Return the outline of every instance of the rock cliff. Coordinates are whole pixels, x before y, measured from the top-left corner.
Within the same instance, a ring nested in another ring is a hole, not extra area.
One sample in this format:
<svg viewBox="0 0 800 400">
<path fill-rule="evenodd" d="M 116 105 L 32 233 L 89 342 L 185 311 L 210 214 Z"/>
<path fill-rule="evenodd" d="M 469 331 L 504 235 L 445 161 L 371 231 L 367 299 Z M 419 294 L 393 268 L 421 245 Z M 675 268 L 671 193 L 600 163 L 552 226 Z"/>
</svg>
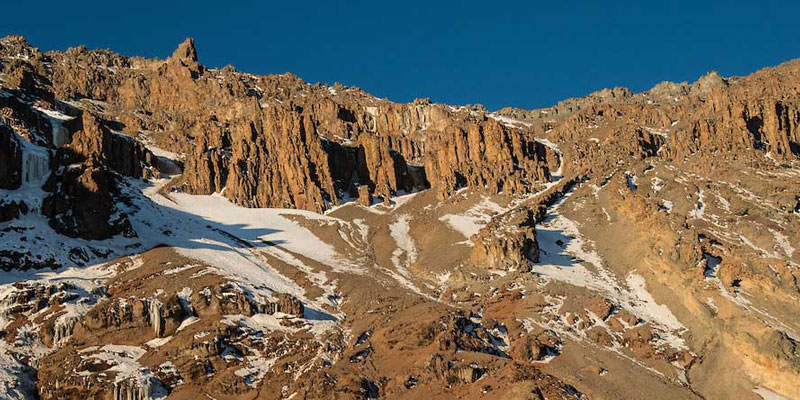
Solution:
<svg viewBox="0 0 800 400">
<path fill-rule="evenodd" d="M 556 398 L 717 398 L 798 397 L 797 293 L 800 288 L 798 157 L 800 153 L 800 61 L 793 61 L 740 78 L 710 73 L 693 83 L 662 83 L 640 94 L 624 88 L 606 89 L 540 110 L 503 109 L 492 113 L 481 106 L 451 106 L 420 99 L 404 104 L 376 98 L 353 86 L 309 84 L 291 74 L 256 76 L 227 67 L 207 69 L 190 38 L 162 61 L 79 47 L 42 53 L 18 36 L 0 39 L 0 268 L 9 271 L 0 291 L 0 387 L 21 398 L 193 398 L 199 393 L 215 398 L 401 399 Z"/>
<path fill-rule="evenodd" d="M 256 76 L 240 73 L 229 67 L 214 71 L 201 66 L 192 40 L 188 39 L 165 61 L 123 57 L 110 52 L 79 47 L 60 52 L 42 54 L 25 44 L 12 41 L 32 54 L 30 70 L 53 70 L 40 78 L 52 82 L 52 96 L 64 101 L 93 98 L 91 105 L 83 104 L 119 125 L 120 130 L 133 136 L 151 133 L 157 146 L 186 155 L 182 186 L 187 192 L 204 194 L 220 192 L 237 204 L 252 207 L 283 207 L 322 211 L 358 195 L 358 186 L 368 186 L 371 195 L 387 197 L 432 186 L 443 199 L 464 186 L 483 188 L 492 193 L 526 193 L 549 179 L 548 150 L 526 132 L 506 127 L 482 113 L 433 103 L 423 99 L 404 105 L 372 97 L 356 88 L 312 86 L 291 75 Z M 75 151 L 80 155 L 99 146 L 113 146 L 119 136 L 106 134 L 100 143 L 87 143 L 83 135 Z M 112 162 L 148 163 L 146 151 L 126 157 L 109 157 Z M 140 174 L 135 165 L 118 165 L 114 170 L 132 176 Z M 21 66 L 6 65 L 9 75 Z M 23 52 L 6 43 L 7 52 Z M 83 117 L 84 126 L 94 124 Z"/>
</svg>

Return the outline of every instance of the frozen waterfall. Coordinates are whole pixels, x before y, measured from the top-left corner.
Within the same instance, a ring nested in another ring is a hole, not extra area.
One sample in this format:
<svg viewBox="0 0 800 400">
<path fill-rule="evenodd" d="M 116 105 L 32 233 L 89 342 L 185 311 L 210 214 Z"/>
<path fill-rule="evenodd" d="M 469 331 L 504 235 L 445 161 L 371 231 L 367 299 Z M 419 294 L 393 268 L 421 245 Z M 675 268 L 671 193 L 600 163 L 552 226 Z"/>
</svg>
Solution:
<svg viewBox="0 0 800 400">
<path fill-rule="evenodd" d="M 27 146 L 23 146 L 22 163 L 22 180 L 24 185 L 37 185 L 41 186 L 50 174 L 49 154 L 47 150 L 41 147 L 30 144 L 25 145 Z"/>
<path fill-rule="evenodd" d="M 51 119 L 52 129 L 52 142 L 55 147 L 60 147 L 70 142 L 68 131 L 63 126 L 61 120 L 53 118 Z"/>
<path fill-rule="evenodd" d="M 41 108 L 37 108 L 37 110 L 45 115 L 50 122 L 52 127 L 51 134 L 51 139 L 53 146 L 60 147 L 71 142 L 71 138 L 67 129 L 63 125 L 64 122 L 72 120 L 74 118 L 60 112 Z"/>
</svg>

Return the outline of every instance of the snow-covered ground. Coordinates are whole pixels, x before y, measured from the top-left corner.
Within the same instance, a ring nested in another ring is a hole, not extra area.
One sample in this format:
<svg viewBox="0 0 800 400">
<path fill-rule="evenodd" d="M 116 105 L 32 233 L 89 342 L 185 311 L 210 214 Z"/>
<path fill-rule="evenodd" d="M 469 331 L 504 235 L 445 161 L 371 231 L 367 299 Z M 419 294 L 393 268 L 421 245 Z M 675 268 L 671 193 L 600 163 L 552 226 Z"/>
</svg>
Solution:
<svg viewBox="0 0 800 400">
<path fill-rule="evenodd" d="M 331 296 L 323 296 L 316 299 L 306 298 L 304 289 L 274 268 L 261 253 L 270 254 L 303 272 L 327 294 L 331 294 L 336 290 L 323 271 L 314 271 L 293 254 L 301 255 L 325 265 L 338 272 L 361 273 L 360 269 L 341 255 L 329 244 L 320 239 L 298 222 L 288 217 L 296 216 L 331 224 L 343 223 L 337 219 L 306 211 L 282 209 L 256 209 L 239 207 L 220 195 L 199 196 L 173 192 L 168 199 L 159 192 L 168 180 L 160 180 L 156 184 L 141 189 L 146 198 L 140 198 L 138 202 L 141 209 L 131 221 L 136 232 L 152 232 L 161 243 L 174 248 L 179 254 L 205 262 L 217 273 L 238 282 L 245 288 L 266 299 L 273 299 L 273 292 L 290 294 L 300 299 L 312 313 L 321 309 L 324 305 L 335 306 Z"/>
<path fill-rule="evenodd" d="M 488 223 L 492 216 L 508 210 L 487 198 L 485 195 L 480 202 L 471 207 L 463 213 L 457 214 L 447 214 L 440 217 L 440 220 L 447 223 L 452 229 L 462 234 L 467 240 L 461 243 L 473 246 L 469 239 Z"/>
<path fill-rule="evenodd" d="M 766 388 L 760 386 L 752 390 L 757 394 L 764 400 L 791 400 L 774 392 Z"/>
<path fill-rule="evenodd" d="M 72 283 L 84 293 L 75 302 L 66 304 L 68 312 L 60 319 L 79 317 L 94 304 L 86 296 L 111 275 L 106 260 L 144 251 L 159 245 L 171 246 L 182 255 L 205 262 L 215 272 L 239 283 L 245 289 L 266 300 L 274 300 L 274 293 L 288 293 L 300 299 L 314 316 L 325 306 L 336 306 L 332 300 L 336 288 L 323 271 L 314 271 L 292 254 L 298 254 L 328 266 L 333 270 L 360 273 L 359 269 L 309 230 L 287 216 L 298 216 L 333 224 L 343 222 L 333 218 L 299 210 L 249 209 L 237 206 L 219 195 L 197 196 L 176 193 L 167 198 L 158 192 L 169 180 L 147 182 L 129 179 L 121 190 L 131 201 L 129 205 L 119 206 L 127 215 L 138 237 L 130 238 L 119 236 L 107 240 L 93 241 L 63 237 L 52 230 L 43 216 L 36 209 L 4 225 L 20 228 L 4 231 L 2 249 L 31 253 L 31 257 L 57 260 L 68 265 L 55 270 L 5 272 L 0 281 L 0 302 L 13 291 L 13 283 L 25 280 L 38 281 L 44 283 L 57 281 Z M 326 295 L 315 299 L 307 298 L 303 288 L 271 266 L 261 251 L 271 254 L 306 273 L 310 280 L 322 288 Z M 10 199 L 23 199 L 30 204 L 40 204 L 45 193 L 37 185 L 3 193 Z M 86 268 L 70 262 L 70 251 L 76 247 L 95 250 L 87 252 Z M 322 323 L 331 317 L 325 317 L 313 323 Z M 7 324 L 0 315 L 0 323 Z"/>
<path fill-rule="evenodd" d="M 651 323 L 660 333 L 665 342 L 675 349 L 683 349 L 687 347 L 680 335 L 686 328 L 665 305 L 659 304 L 647 290 L 644 278 L 636 273 L 630 273 L 626 278 L 626 282 L 622 283 L 604 266 L 604 260 L 593 248 L 594 244 L 581 234 L 577 223 L 558 213 L 559 206 L 569 197 L 569 193 L 551 208 L 550 215 L 537 229 L 537 235 L 540 247 L 540 262 L 532 265 L 532 271 L 544 277 L 576 286 L 590 289 L 610 298 L 639 317 Z"/>
<path fill-rule="evenodd" d="M 216 227 L 254 244 L 265 242 L 274 243 L 287 250 L 310 258 L 335 269 L 351 272 L 359 272 L 358 268 L 337 253 L 333 246 L 319 239 L 309 230 L 286 216 L 299 216 L 311 220 L 317 220 L 332 224 L 345 223 L 341 220 L 308 211 L 288 209 L 247 208 L 235 205 L 222 195 L 192 195 L 181 193 L 170 194 L 170 199 L 148 193 L 154 201 L 166 207 L 200 217 Z"/>
</svg>

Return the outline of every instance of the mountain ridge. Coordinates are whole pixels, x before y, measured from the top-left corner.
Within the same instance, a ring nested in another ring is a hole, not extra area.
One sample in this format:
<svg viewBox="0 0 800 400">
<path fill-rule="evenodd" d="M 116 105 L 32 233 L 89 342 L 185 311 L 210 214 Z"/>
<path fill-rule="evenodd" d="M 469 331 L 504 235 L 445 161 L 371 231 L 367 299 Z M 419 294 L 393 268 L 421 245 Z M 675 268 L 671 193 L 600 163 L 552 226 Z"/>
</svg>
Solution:
<svg viewBox="0 0 800 400">
<path fill-rule="evenodd" d="M 208 69 L 201 64 L 192 39 L 187 39 L 165 60 L 130 57 L 83 47 L 41 53 L 20 37 L 0 38 L 0 260 L 4 273 L 0 291 L 0 386 L 17 398 L 182 399 L 202 393 L 215 398 L 640 398 L 647 394 L 659 398 L 800 398 L 795 382 L 799 372 L 797 300 L 800 265 L 794 247 L 799 243 L 800 61 L 795 60 L 742 77 L 724 78 L 712 72 L 691 83 L 662 83 L 640 94 L 624 88 L 607 89 L 538 110 L 502 109 L 492 113 L 481 106 L 451 106 L 422 99 L 397 104 L 352 87 L 309 84 L 291 74 L 256 76 L 230 68 Z"/>
</svg>

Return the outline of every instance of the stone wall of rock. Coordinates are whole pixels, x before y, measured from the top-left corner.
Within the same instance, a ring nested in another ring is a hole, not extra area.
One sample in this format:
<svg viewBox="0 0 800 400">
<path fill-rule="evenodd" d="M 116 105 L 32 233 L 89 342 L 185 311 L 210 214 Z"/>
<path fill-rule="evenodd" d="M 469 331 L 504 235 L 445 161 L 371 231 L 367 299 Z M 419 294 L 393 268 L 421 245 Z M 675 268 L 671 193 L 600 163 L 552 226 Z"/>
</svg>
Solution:
<svg viewBox="0 0 800 400">
<path fill-rule="evenodd" d="M 292 75 L 254 76 L 237 72 L 231 67 L 211 71 L 200 65 L 192 39 L 182 43 L 170 58 L 165 61 L 123 57 L 106 50 L 89 50 L 79 46 L 63 52 L 40 53 L 34 49 L 28 51 L 36 55 L 32 70 L 53 70 L 47 77 L 53 84 L 53 94 L 60 99 L 92 98 L 96 102 L 84 105 L 105 119 L 114 120 L 126 133 L 156 132 L 155 143 L 165 149 L 187 155 L 181 186 L 191 193 L 221 192 L 235 203 L 250 207 L 287 207 L 321 211 L 358 195 L 358 186 L 368 186 L 370 194 L 386 198 L 398 192 L 434 187 L 443 199 L 463 185 L 511 194 L 528 191 L 537 182 L 549 179 L 546 148 L 537 145 L 531 136 L 488 119 L 484 110 L 458 109 L 421 99 L 407 105 L 378 99 L 354 87 L 310 85 Z M 119 136 L 95 131 L 90 116 L 84 116 L 83 123 L 89 127 L 72 139 L 77 154 L 115 153 L 110 162 L 125 163 L 134 159 L 131 165 L 110 165 L 113 169 L 126 175 L 140 175 L 135 160 L 148 154 L 117 154 Z"/>
<path fill-rule="evenodd" d="M 121 234 L 128 236 L 135 235 L 125 214 L 117 213 L 118 189 L 119 182 L 117 174 L 136 178 L 147 177 L 155 170 L 152 166 L 155 157 L 139 142 L 127 136 L 109 130 L 100 119 L 88 112 L 83 112 L 77 127 L 78 131 L 73 133 L 71 143 L 55 152 L 56 156 L 53 163 L 58 166 L 51 175 L 45 188 L 49 193 L 42 203 L 42 213 L 49 218 L 50 226 L 58 232 L 67 236 L 87 239 L 100 240 Z"/>
<path fill-rule="evenodd" d="M 20 187 L 22 178 L 22 147 L 14 132 L 7 125 L 0 123 L 0 189 L 12 190 Z"/>
<path fill-rule="evenodd" d="M 690 129 L 684 134 L 673 138 L 669 141 L 670 157 L 679 157 L 687 153 L 706 152 L 733 153 L 754 149 L 768 152 L 778 159 L 788 159 L 800 156 L 800 134 L 797 129 L 800 122 L 800 109 L 797 102 L 800 98 L 793 99 L 777 98 L 740 99 L 738 94 L 722 90 L 714 90 L 709 97 L 708 102 L 692 121 Z"/>
<path fill-rule="evenodd" d="M 533 198 L 517 207 L 506 212 L 492 217 L 490 221 L 474 235 L 470 239 L 473 245 L 469 260 L 473 265 L 483 268 L 490 269 L 509 270 L 513 269 L 526 271 L 530 269 L 528 262 L 539 262 L 539 246 L 534 225 L 545 217 L 547 208 L 557 201 L 577 183 L 584 178 L 580 174 L 568 179 L 563 179 L 549 188 L 539 193 Z"/>
<path fill-rule="evenodd" d="M 465 128 L 451 127 L 429 138 L 426 156 L 425 170 L 431 185 L 435 188 L 440 199 L 448 197 L 457 189 L 463 187 L 483 188 L 492 193 L 521 194 L 530 191 L 536 182 L 547 182 L 550 178 L 546 157 L 547 147 L 537 142 L 533 138 L 509 129 L 492 119 L 487 119 L 478 123 L 469 125 Z"/>
<path fill-rule="evenodd" d="M 229 66 L 218 70 L 202 67 L 192 40 L 184 41 L 167 61 L 121 56 L 109 51 L 76 47 L 63 52 L 40 53 L 21 38 L 10 37 L 0 42 L 0 52 L 26 55 L 20 63 L 5 63 L 1 69 L 40 89 L 52 81 L 52 95 L 61 99 L 89 98 L 103 102 L 91 104 L 106 118 L 113 119 L 127 133 L 154 132 L 156 145 L 186 155 L 182 188 L 193 193 L 220 192 L 238 204 L 253 207 L 290 207 L 321 211 L 357 195 L 360 186 L 367 186 L 371 196 L 387 197 L 399 192 L 432 187 L 442 200 L 464 185 L 506 195 L 529 192 L 537 182 L 548 181 L 555 163 L 553 151 L 535 141 L 534 136 L 557 136 L 565 158 L 581 166 L 611 164 L 621 152 L 636 157 L 664 157 L 678 160 L 700 152 L 738 158 L 744 149 L 768 151 L 777 158 L 794 157 L 799 151 L 797 127 L 800 117 L 797 89 L 787 83 L 798 77 L 799 63 L 793 62 L 743 78 L 725 79 L 712 72 L 694 83 L 662 83 L 647 92 L 635 94 L 624 88 L 603 90 L 582 98 L 569 99 L 545 110 L 504 109 L 497 113 L 526 122 L 515 127 L 495 121 L 482 107 L 456 108 L 421 99 L 405 105 L 375 98 L 355 87 L 310 85 L 291 74 L 260 76 L 239 73 Z M 136 165 L 113 166 L 127 175 L 138 175 Z"/>
<path fill-rule="evenodd" d="M 566 157 L 574 161 L 581 167 L 592 167 L 596 169 L 615 164 L 623 154 L 639 158 L 658 156 L 668 161 L 696 160 L 707 169 L 715 168 L 718 160 L 737 160 L 758 158 L 768 154 L 778 160 L 796 159 L 800 154 L 800 91 L 795 83 L 800 79 L 800 62 L 794 60 L 773 68 L 767 68 L 746 77 L 723 78 L 713 71 L 692 84 L 664 82 L 645 92 L 634 94 L 621 90 L 599 92 L 580 99 L 570 99 L 548 109 L 536 110 L 502 109 L 497 114 L 527 122 L 534 133 L 557 140 Z"/>
<path fill-rule="evenodd" d="M 111 171 L 105 166 L 93 160 L 68 169 L 51 178 L 46 188 L 50 193 L 42 203 L 42 214 L 48 217 L 50 226 L 63 235 L 95 240 L 101 240 L 120 234 L 136 236 L 125 214 L 116 213 L 115 179 Z"/>
<path fill-rule="evenodd" d="M 473 248 L 471 255 L 471 260 L 474 265 L 493 270 L 500 270 L 519 269 L 525 271 L 529 270 L 528 261 L 539 262 L 539 247 L 536 236 L 535 223 L 535 213 L 533 209 L 526 207 L 522 207 L 503 214 L 498 218 L 494 218 L 472 238 Z"/>
<path fill-rule="evenodd" d="M 112 170 L 122 175 L 133 177 L 147 177 L 148 169 L 154 164 L 154 157 L 150 151 L 146 149 L 144 145 L 130 137 L 110 130 L 95 116 L 88 112 L 83 112 L 81 119 L 80 130 L 72 135 L 72 140 L 68 147 L 71 151 L 70 158 L 77 157 L 79 161 L 92 159 L 107 166 Z"/>
</svg>

